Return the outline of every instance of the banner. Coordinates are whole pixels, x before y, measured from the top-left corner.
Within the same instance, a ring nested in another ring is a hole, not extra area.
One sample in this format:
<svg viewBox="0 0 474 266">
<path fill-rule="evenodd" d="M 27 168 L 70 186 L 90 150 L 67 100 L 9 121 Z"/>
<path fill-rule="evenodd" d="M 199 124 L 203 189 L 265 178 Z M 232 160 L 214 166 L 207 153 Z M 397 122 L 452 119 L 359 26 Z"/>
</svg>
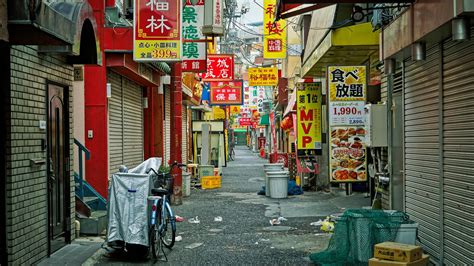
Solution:
<svg viewBox="0 0 474 266">
<path fill-rule="evenodd" d="M 181 26 L 181 0 L 172 0 L 164 2 L 145 0 L 134 0 L 134 24 L 133 59 L 138 62 L 151 61 L 177 61 L 181 60 L 181 45 L 182 41 Z"/>
<path fill-rule="evenodd" d="M 329 99 L 328 107 L 330 131 L 330 164 L 331 182 L 358 182 L 367 180 L 366 149 L 365 140 L 364 109 L 366 97 L 367 78 L 366 66 L 329 66 L 327 73 L 328 77 Z"/>
<path fill-rule="evenodd" d="M 286 57 L 287 33 L 287 25 L 286 21 L 282 19 L 278 21 L 275 21 L 275 16 L 276 0 L 264 0 L 264 40 L 264 58 L 269 59 L 277 59 Z"/>
<path fill-rule="evenodd" d="M 263 68 L 248 68 L 248 72 L 249 86 L 277 86 L 278 84 L 278 69 L 275 67 L 269 67 Z"/>
<path fill-rule="evenodd" d="M 210 82 L 210 104 L 215 105 L 241 105 L 243 101 L 242 89 L 243 83 L 241 80 L 236 80 L 231 82 Z"/>
<path fill-rule="evenodd" d="M 183 44 L 183 51 L 182 72 L 206 72 L 207 67 L 206 64 L 206 57 L 207 51 L 206 46 L 206 42 L 202 41 L 206 38 L 202 33 L 201 29 L 204 24 L 204 0 L 200 0 L 194 5 L 191 4 L 191 0 L 187 0 L 184 8 L 182 14 L 183 39 L 185 40 Z M 199 42 L 186 42 L 186 40 L 202 40 Z"/>
<path fill-rule="evenodd" d="M 233 81 L 234 77 L 234 55 L 218 54 L 207 54 L 207 72 L 201 74 L 202 80 L 205 81 Z"/>
<path fill-rule="evenodd" d="M 275 116 L 275 112 L 271 112 L 269 116 L 271 131 L 271 135 L 272 153 L 274 154 L 278 153 L 277 141 L 276 132 L 276 125 Z"/>
<path fill-rule="evenodd" d="M 301 83 L 297 84 L 297 149 L 301 150 L 322 149 L 322 145 L 321 122 L 322 124 L 321 107 L 322 91 L 320 82 L 315 83 Z"/>
</svg>

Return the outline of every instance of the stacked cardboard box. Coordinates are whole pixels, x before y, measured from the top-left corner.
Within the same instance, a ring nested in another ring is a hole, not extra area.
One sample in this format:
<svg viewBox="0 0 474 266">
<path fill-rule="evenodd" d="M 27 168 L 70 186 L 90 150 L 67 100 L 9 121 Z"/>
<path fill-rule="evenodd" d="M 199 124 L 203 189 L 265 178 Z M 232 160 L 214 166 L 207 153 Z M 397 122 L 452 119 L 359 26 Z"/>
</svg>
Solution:
<svg viewBox="0 0 474 266">
<path fill-rule="evenodd" d="M 424 254 L 421 247 L 417 246 L 404 244 L 400 243 L 390 242 L 383 242 L 375 245 L 374 252 L 374 258 L 369 260 L 369 266 L 426 266 L 429 260 L 429 256 Z"/>
</svg>

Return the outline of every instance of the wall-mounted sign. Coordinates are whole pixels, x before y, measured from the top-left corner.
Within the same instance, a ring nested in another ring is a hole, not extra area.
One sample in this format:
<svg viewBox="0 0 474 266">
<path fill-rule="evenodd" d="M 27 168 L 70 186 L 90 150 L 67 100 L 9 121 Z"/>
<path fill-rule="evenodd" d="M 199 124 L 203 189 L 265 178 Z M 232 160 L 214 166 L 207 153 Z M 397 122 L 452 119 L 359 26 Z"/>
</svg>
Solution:
<svg viewBox="0 0 474 266">
<path fill-rule="evenodd" d="M 329 106 L 330 140 L 330 177 L 331 182 L 358 182 L 367 180 L 366 150 L 365 139 L 364 112 L 364 107 L 366 98 L 367 76 L 366 66 L 328 66 L 327 76 L 329 91 Z"/>
<path fill-rule="evenodd" d="M 276 0 L 264 0 L 264 40 L 264 58 L 268 59 L 272 59 L 285 58 L 286 56 L 287 27 L 286 22 L 284 19 L 275 22 L 275 17 L 274 17 L 276 5 Z"/>
<path fill-rule="evenodd" d="M 204 25 L 202 29 L 203 34 L 207 36 L 218 36 L 223 35 L 224 31 L 223 24 L 223 12 L 224 0 L 205 0 L 205 18 Z"/>
<path fill-rule="evenodd" d="M 200 75 L 204 81 L 233 81 L 234 77 L 234 55 L 216 54 L 207 54 L 207 72 Z"/>
<path fill-rule="evenodd" d="M 243 101 L 242 89 L 243 83 L 241 80 L 236 80 L 231 82 L 210 82 L 210 93 L 211 97 L 210 104 L 215 105 L 241 105 Z"/>
<path fill-rule="evenodd" d="M 241 111 L 241 106 L 237 106 L 238 105 L 234 106 L 230 106 L 230 114 L 237 115 L 239 115 Z"/>
<path fill-rule="evenodd" d="M 250 117 L 241 117 L 239 120 L 239 125 L 242 126 L 250 126 L 252 125 L 252 121 Z"/>
<path fill-rule="evenodd" d="M 248 78 L 249 86 L 277 86 L 278 84 L 278 69 L 275 67 L 265 67 L 260 68 L 248 68 Z"/>
<path fill-rule="evenodd" d="M 322 91 L 320 82 L 315 83 L 299 83 L 297 89 L 297 135 L 298 139 L 297 144 L 299 150 L 322 149 L 322 145 L 321 122 L 322 124 L 321 107 Z"/>
<path fill-rule="evenodd" d="M 205 41 L 197 42 L 197 40 L 204 40 L 205 36 L 202 34 L 201 29 L 204 24 L 204 0 L 200 0 L 194 5 L 192 5 L 191 0 L 187 0 L 186 6 L 182 12 L 182 25 L 183 29 L 182 31 L 184 43 L 183 44 L 183 52 L 182 71 L 187 72 L 206 72 L 206 57 L 207 51 Z M 186 40 L 191 40 L 194 42 L 186 42 Z"/>
<path fill-rule="evenodd" d="M 134 61 L 176 61 L 181 60 L 181 36 L 181 0 L 154 1 L 148 0 L 134 0 L 134 42 L 133 57 Z"/>
</svg>

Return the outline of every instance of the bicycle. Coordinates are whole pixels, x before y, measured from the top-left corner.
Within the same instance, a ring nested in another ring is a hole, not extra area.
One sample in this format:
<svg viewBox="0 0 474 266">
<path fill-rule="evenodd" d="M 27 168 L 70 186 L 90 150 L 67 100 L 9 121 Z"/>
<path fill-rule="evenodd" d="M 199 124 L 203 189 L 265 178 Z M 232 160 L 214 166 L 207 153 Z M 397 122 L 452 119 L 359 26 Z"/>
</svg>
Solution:
<svg viewBox="0 0 474 266">
<path fill-rule="evenodd" d="M 169 178 L 167 183 L 166 173 L 154 170 L 153 168 L 148 168 L 147 174 L 151 171 L 157 176 L 159 185 L 161 187 L 151 189 L 152 196 L 148 196 L 148 200 L 153 202 L 151 209 L 151 217 L 149 233 L 150 250 L 154 259 L 158 259 L 160 250 L 164 254 L 166 261 L 168 261 L 162 245 L 171 250 L 174 245 L 176 234 L 176 223 L 174 214 L 169 204 L 169 197 L 172 192 L 172 185 L 173 179 Z M 170 172 L 175 167 L 181 167 L 186 165 L 175 162 L 171 165 Z M 169 224 L 171 227 L 171 235 L 169 239 L 167 235 Z M 159 180 L 161 176 L 163 180 Z"/>
</svg>

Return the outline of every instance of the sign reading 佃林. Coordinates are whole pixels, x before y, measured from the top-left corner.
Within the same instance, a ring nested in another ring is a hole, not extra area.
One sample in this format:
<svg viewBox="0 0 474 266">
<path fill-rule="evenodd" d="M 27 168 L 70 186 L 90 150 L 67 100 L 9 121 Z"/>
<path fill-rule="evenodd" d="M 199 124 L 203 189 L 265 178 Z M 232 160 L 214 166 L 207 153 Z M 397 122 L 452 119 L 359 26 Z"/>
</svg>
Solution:
<svg viewBox="0 0 474 266">
<path fill-rule="evenodd" d="M 298 137 L 297 146 L 298 150 L 322 149 L 321 142 L 322 139 L 321 134 L 321 101 L 322 97 L 321 82 L 315 83 L 299 83 L 297 89 L 297 139 Z"/>
<path fill-rule="evenodd" d="M 328 66 L 327 76 L 329 91 L 329 102 L 328 107 L 330 131 L 330 166 L 331 182 L 362 182 L 367 180 L 366 149 L 365 141 L 364 108 L 366 97 L 367 78 L 366 66 Z"/>
<path fill-rule="evenodd" d="M 176 61 L 181 60 L 181 36 L 181 0 L 169 0 L 165 1 L 147 0 L 134 0 L 134 44 L 133 55 L 134 61 Z"/>
<path fill-rule="evenodd" d="M 248 78 L 249 86 L 277 86 L 278 84 L 278 69 L 275 67 L 267 67 L 263 68 L 248 68 Z"/>
</svg>

